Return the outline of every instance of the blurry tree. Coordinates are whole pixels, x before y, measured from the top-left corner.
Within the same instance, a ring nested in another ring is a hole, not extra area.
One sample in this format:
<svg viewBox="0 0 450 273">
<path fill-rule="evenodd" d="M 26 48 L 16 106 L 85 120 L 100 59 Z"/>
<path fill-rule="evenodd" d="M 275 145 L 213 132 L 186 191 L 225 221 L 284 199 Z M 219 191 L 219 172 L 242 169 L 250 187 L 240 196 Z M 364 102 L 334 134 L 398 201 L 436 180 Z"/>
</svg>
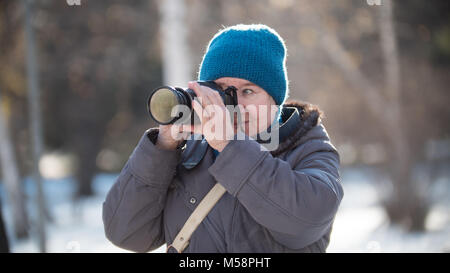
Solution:
<svg viewBox="0 0 450 273">
<path fill-rule="evenodd" d="M 34 27 L 32 21 L 35 17 L 36 13 L 34 7 L 34 3 L 29 0 L 22 0 L 25 7 L 25 17 L 26 53 L 27 83 L 28 95 L 28 110 L 30 123 L 32 155 L 31 156 L 33 161 L 32 173 L 33 181 L 37 189 L 36 204 L 35 208 L 38 210 L 37 225 L 39 252 L 46 253 L 46 238 L 45 223 L 48 215 L 50 215 L 46 208 L 46 204 L 39 165 L 43 152 L 43 141 L 41 107 L 41 94 L 39 86 L 38 61 L 36 54 L 36 44 Z"/>
<path fill-rule="evenodd" d="M 9 247 L 9 243 L 5 226 L 3 218 L 2 208 L 2 204 L 0 199 L 0 253 L 6 253 L 10 252 Z"/>
<path fill-rule="evenodd" d="M 226 2 L 218 0 L 203 1 L 199 0 L 186 0 L 186 25 L 188 26 L 187 30 L 187 41 L 190 51 L 190 63 L 191 67 L 190 71 L 192 80 L 196 80 L 198 77 L 198 72 L 201 61 L 209 41 L 218 30 L 224 26 L 225 18 L 223 15 L 225 7 L 228 6 L 236 8 L 240 8 L 238 3 Z"/>
<path fill-rule="evenodd" d="M 380 8 L 380 17 L 378 21 L 380 28 L 380 40 L 384 58 L 384 70 L 386 79 L 385 94 L 381 94 L 376 86 L 372 84 L 370 79 L 355 67 L 351 57 L 344 48 L 341 41 L 330 31 L 322 27 L 320 22 L 312 10 L 309 14 L 313 23 L 321 34 L 321 46 L 333 62 L 340 68 L 347 79 L 362 95 L 371 111 L 380 118 L 385 130 L 388 143 L 391 148 L 387 150 L 391 161 L 389 170 L 392 181 L 392 191 L 389 197 L 384 200 L 386 210 L 392 222 L 414 221 L 408 224 L 414 229 L 423 229 L 427 208 L 424 200 L 418 199 L 420 196 L 411 182 L 411 175 L 412 165 L 408 141 L 405 132 L 400 96 L 400 76 L 395 35 L 392 20 L 392 8 L 391 1 L 385 0 Z"/>
<path fill-rule="evenodd" d="M 14 225 L 14 233 L 17 238 L 24 238 L 28 237 L 28 215 L 25 206 L 25 201 L 26 199 L 22 187 L 15 154 L 14 149 L 10 135 L 6 117 L 3 105 L 2 95 L 0 92 L 0 164 L 3 175 L 3 181 L 11 206 L 13 213 L 12 213 Z"/>
<path fill-rule="evenodd" d="M 16 146 L 19 141 L 13 141 L 16 135 L 15 132 L 18 127 L 26 128 L 27 124 L 18 125 L 15 114 L 22 109 L 16 107 L 19 101 L 23 100 L 23 86 L 20 81 L 23 79 L 22 72 L 19 67 L 22 62 L 13 58 L 11 52 L 16 52 L 17 46 L 17 42 L 23 39 L 23 32 L 19 31 L 23 24 L 21 17 L 15 16 L 15 11 L 17 7 L 17 3 L 12 1 L 2 1 L 0 4 L 0 56 L 1 63 L 0 70 L 0 153 L 0 158 L 3 181 L 12 211 L 14 233 L 17 238 L 24 238 L 28 237 L 29 222 L 26 207 L 26 198 L 21 181 L 20 168 L 16 155 Z"/>
<path fill-rule="evenodd" d="M 187 42 L 186 5 L 184 0 L 168 0 L 164 1 L 159 1 L 160 19 L 161 51 L 163 74 L 163 84 L 174 86 L 187 86 L 188 81 L 192 80 L 191 75 L 191 68 L 189 46 Z"/>
<path fill-rule="evenodd" d="M 130 142 L 121 143 L 120 137 L 135 138 L 136 131 L 142 132 L 148 118 L 145 112 L 145 100 L 148 91 L 161 82 L 159 54 L 154 54 L 158 47 L 157 31 L 158 21 L 157 10 L 153 2 L 135 0 L 133 4 L 110 0 L 107 4 L 96 1 L 87 1 L 78 6 L 69 6 L 63 1 L 57 3 L 50 1 L 40 3 L 40 10 L 37 23 L 40 27 L 39 36 L 43 58 L 46 64 L 42 69 L 42 83 L 45 94 L 46 137 L 49 147 L 64 149 L 75 153 L 78 159 L 76 177 L 79 182 L 78 196 L 88 196 L 94 193 L 91 184 L 94 174 L 98 171 L 97 156 L 101 149 L 111 143 L 110 148 L 118 153 L 130 154 Z"/>
<path fill-rule="evenodd" d="M 428 195 L 423 191 L 430 187 L 415 178 L 413 172 L 421 159 L 421 151 L 417 151 L 412 142 L 417 142 L 416 134 L 412 133 L 412 126 L 417 126 L 417 123 L 410 119 L 404 94 L 409 91 L 402 89 L 401 79 L 400 62 L 397 51 L 397 38 L 395 33 L 392 1 L 385 0 L 379 8 L 373 12 L 377 15 L 378 28 L 380 35 L 379 40 L 381 48 L 381 63 L 378 67 L 379 71 L 384 71 L 384 86 L 380 84 L 374 85 L 371 78 L 373 74 L 368 76 L 358 68 L 352 54 L 345 47 L 334 31 L 318 16 L 319 12 L 313 8 L 300 15 L 315 29 L 319 37 L 319 44 L 333 63 L 340 69 L 355 91 L 359 92 L 368 108 L 378 120 L 383 137 L 382 139 L 386 148 L 387 160 L 382 167 L 389 175 L 391 183 L 383 186 L 392 190 L 383 192 L 382 201 L 391 222 L 400 224 L 409 230 L 423 230 L 425 226 L 425 220 L 431 204 Z M 432 132 L 420 131 L 423 137 L 419 147 L 425 148 L 425 141 L 432 136 Z M 420 130 L 426 130 L 426 126 L 420 128 Z M 322 15 L 324 9 L 320 9 Z"/>
<path fill-rule="evenodd" d="M 151 126 L 145 105 L 148 92 L 161 83 L 161 64 L 158 28 L 159 20 L 157 7 L 154 1 L 139 0 L 128 3 L 115 0 L 106 4 L 95 1 L 83 1 L 80 6 L 75 5 L 71 6 L 64 1 L 34 1 L 35 15 L 32 22 L 36 32 L 37 53 L 41 64 L 38 71 L 42 93 L 42 107 L 44 124 L 44 150 L 57 149 L 75 154 L 77 159 L 76 176 L 78 183 L 77 196 L 87 196 L 93 193 L 91 185 L 93 176 L 99 169 L 99 165 L 106 165 L 115 167 L 105 170 L 117 172 L 122 168 L 134 146 L 133 140 L 147 128 Z M 8 108 L 11 112 L 11 135 L 16 140 L 20 173 L 26 174 L 32 169 L 31 148 L 28 142 L 31 137 L 28 126 L 24 52 L 26 50 L 23 31 L 24 11 L 21 1 L 6 0 L 0 2 L 0 56 L 2 61 L 0 67 L 0 82 Z M 99 158 L 98 154 L 103 148 L 111 152 L 106 155 L 116 155 Z M 106 160 L 108 164 L 99 164 Z"/>
</svg>

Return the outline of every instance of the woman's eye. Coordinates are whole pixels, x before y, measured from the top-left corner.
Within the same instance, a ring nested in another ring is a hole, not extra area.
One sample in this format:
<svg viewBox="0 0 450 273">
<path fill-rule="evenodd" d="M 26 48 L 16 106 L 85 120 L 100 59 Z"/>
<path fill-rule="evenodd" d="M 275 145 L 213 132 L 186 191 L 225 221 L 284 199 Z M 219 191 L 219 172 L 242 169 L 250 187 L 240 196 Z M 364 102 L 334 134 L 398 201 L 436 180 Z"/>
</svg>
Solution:
<svg viewBox="0 0 450 273">
<path fill-rule="evenodd" d="M 253 92 L 253 90 L 249 89 L 245 89 L 244 88 L 243 93 L 247 95 L 249 94 L 252 94 Z"/>
</svg>

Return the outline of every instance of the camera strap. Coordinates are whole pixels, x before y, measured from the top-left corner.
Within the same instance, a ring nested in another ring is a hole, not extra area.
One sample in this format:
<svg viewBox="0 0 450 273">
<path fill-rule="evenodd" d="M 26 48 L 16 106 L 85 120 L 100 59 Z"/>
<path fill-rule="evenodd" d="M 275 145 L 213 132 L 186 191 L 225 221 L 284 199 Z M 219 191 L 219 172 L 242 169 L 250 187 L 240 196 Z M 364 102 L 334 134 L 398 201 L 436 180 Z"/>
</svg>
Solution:
<svg viewBox="0 0 450 273">
<path fill-rule="evenodd" d="M 221 184 L 217 183 L 207 194 L 200 203 L 195 209 L 186 222 L 180 231 L 175 238 L 172 244 L 167 247 L 167 253 L 171 247 L 175 249 L 178 253 L 182 253 L 189 244 L 189 241 L 193 233 L 215 205 L 220 199 L 226 191 L 226 190 Z"/>
</svg>

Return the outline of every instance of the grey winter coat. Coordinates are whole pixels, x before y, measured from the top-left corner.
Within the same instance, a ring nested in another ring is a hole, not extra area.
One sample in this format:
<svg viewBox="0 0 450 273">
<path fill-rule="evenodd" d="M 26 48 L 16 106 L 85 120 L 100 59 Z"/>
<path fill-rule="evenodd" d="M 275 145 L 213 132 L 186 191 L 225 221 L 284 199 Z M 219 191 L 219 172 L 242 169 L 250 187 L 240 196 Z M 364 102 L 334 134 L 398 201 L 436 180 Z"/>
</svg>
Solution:
<svg viewBox="0 0 450 273">
<path fill-rule="evenodd" d="M 325 252 L 329 242 L 332 225 L 344 192 L 340 183 L 339 156 L 320 120 L 321 111 L 314 105 L 291 101 L 285 104 L 282 112 L 283 122 L 280 128 L 280 144 L 278 149 L 273 151 L 261 150 L 259 139 L 232 140 L 214 161 L 213 151 L 205 140 L 187 140 L 184 146 L 175 150 L 165 150 L 155 146 L 158 133 L 158 128 L 149 129 L 143 136 L 109 192 L 103 205 L 103 219 L 106 236 L 112 243 L 122 248 L 138 252 L 147 252 L 155 249 L 166 243 L 170 245 L 191 213 L 216 182 L 220 183 L 228 190 L 193 234 L 185 253 L 194 252 Z"/>
</svg>

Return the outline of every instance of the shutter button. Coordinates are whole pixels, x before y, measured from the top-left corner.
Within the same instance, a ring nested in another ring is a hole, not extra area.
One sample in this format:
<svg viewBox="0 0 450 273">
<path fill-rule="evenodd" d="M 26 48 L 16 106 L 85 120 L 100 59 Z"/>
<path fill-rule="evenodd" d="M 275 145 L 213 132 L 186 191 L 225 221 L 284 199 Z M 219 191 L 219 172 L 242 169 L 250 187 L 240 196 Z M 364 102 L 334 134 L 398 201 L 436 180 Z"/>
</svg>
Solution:
<svg viewBox="0 0 450 273">
<path fill-rule="evenodd" d="M 191 197 L 190 199 L 190 203 L 193 204 L 197 203 L 196 202 L 196 198 L 195 197 Z"/>
</svg>

